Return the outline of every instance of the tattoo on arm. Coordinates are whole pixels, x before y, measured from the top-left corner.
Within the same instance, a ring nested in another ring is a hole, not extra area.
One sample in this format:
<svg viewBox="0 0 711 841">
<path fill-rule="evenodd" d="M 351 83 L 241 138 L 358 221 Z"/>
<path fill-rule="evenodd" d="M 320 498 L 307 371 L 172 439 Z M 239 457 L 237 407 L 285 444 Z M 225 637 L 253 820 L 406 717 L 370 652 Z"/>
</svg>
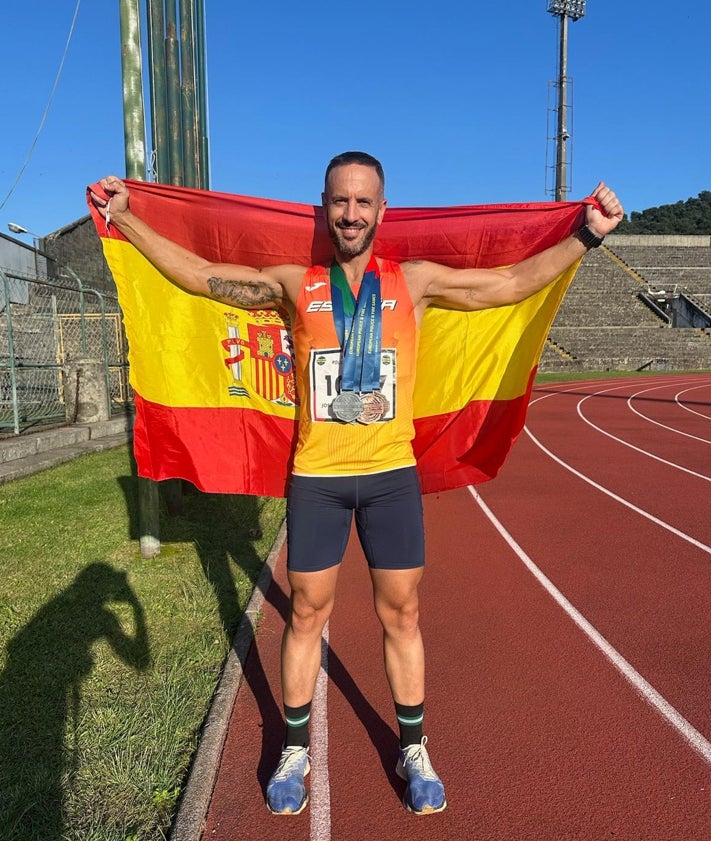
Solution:
<svg viewBox="0 0 711 841">
<path fill-rule="evenodd" d="M 207 282 L 211 294 L 215 297 L 235 305 L 248 308 L 272 305 L 276 303 L 273 286 L 263 281 L 244 281 L 228 280 L 218 277 L 210 277 Z"/>
</svg>

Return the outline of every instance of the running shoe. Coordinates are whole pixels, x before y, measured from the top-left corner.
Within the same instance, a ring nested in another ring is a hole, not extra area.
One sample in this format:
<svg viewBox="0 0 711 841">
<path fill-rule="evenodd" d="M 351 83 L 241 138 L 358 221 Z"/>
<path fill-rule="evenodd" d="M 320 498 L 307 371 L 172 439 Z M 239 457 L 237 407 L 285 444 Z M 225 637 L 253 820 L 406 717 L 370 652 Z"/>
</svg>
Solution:
<svg viewBox="0 0 711 841">
<path fill-rule="evenodd" d="M 412 745 L 400 750 L 396 771 L 401 778 L 407 781 L 407 785 L 403 799 L 403 804 L 408 811 L 419 815 L 433 813 L 444 810 L 447 805 L 444 788 L 441 780 L 432 767 L 426 748 L 427 737 L 423 737 L 421 743 Z"/>
<path fill-rule="evenodd" d="M 301 813 L 307 804 L 308 798 L 304 783 L 305 776 L 309 773 L 310 765 L 307 748 L 299 746 L 288 746 L 283 749 L 278 765 L 267 786 L 266 798 L 268 808 L 273 814 L 294 815 Z"/>
</svg>

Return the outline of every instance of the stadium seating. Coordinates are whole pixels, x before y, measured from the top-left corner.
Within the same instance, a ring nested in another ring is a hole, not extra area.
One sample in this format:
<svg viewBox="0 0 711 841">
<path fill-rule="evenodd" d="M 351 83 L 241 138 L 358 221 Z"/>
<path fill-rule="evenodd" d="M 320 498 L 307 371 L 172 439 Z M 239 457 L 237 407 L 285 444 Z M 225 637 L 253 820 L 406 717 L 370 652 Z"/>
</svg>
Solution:
<svg viewBox="0 0 711 841">
<path fill-rule="evenodd" d="M 656 370 L 711 370 L 711 329 L 673 327 L 640 299 L 639 293 L 664 291 L 669 297 L 686 289 L 706 311 L 711 311 L 711 237 L 610 236 L 602 247 L 587 254 L 561 305 L 552 327 L 541 358 L 539 371 Z"/>
</svg>

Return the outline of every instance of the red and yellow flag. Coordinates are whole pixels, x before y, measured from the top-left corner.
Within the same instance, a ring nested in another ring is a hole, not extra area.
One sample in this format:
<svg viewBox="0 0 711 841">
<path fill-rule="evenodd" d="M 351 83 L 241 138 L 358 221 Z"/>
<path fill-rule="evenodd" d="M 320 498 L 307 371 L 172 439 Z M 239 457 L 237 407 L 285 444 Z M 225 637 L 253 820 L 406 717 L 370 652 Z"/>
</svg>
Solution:
<svg viewBox="0 0 711 841">
<path fill-rule="evenodd" d="M 285 312 L 241 310 L 186 292 L 164 277 L 103 218 L 90 204 L 108 263 L 116 282 L 128 339 L 131 377 L 136 407 L 134 445 L 139 475 L 156 480 L 182 477 L 206 492 L 283 496 L 295 445 L 299 408 L 294 386 L 292 350 Z M 522 428 L 532 383 L 545 339 L 560 302 L 577 266 L 573 266 L 545 289 L 520 304 L 471 313 L 429 308 L 422 324 L 415 396 L 415 453 L 425 494 L 488 480 L 495 477 Z M 132 209 L 156 230 L 210 261 L 259 267 L 289 263 L 309 265 L 331 261 L 332 250 L 320 207 L 130 181 Z M 457 267 L 497 267 L 511 265 L 562 240 L 580 224 L 584 203 L 544 203 L 463 207 L 388 209 L 375 241 L 377 255 L 395 260 L 425 259 Z"/>
</svg>

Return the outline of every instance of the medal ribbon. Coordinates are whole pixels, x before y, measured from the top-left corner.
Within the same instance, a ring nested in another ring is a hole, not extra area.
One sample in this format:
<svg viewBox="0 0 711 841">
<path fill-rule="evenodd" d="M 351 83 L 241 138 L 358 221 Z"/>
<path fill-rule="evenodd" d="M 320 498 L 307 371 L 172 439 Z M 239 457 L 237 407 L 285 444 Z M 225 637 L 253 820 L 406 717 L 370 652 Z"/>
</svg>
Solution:
<svg viewBox="0 0 711 841">
<path fill-rule="evenodd" d="M 382 331 L 382 315 L 379 268 L 373 254 L 366 268 L 357 299 L 353 295 L 342 268 L 334 261 L 329 272 L 334 323 L 342 352 L 341 391 L 356 391 L 367 394 L 380 388 L 380 366 Z"/>
</svg>

